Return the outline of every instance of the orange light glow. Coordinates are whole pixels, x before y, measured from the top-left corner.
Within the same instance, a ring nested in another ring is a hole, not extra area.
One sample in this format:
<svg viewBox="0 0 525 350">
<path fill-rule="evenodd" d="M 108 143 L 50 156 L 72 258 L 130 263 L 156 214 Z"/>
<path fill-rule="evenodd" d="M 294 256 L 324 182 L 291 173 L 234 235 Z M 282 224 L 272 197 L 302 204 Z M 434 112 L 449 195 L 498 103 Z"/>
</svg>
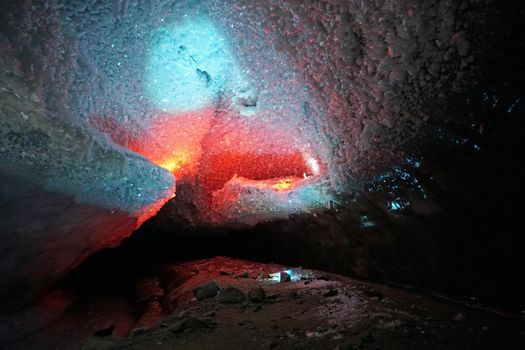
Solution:
<svg viewBox="0 0 525 350">
<path fill-rule="evenodd" d="M 166 169 L 175 175 L 178 181 L 183 177 L 196 175 L 197 170 L 197 166 L 199 155 L 201 151 L 201 139 L 210 127 L 211 111 L 202 110 L 189 113 L 183 113 L 175 115 L 166 115 L 156 120 L 150 125 L 147 133 L 143 138 L 140 147 L 140 153 L 144 155 L 154 163 Z"/>
<path fill-rule="evenodd" d="M 114 141 L 144 156 L 153 163 L 171 172 L 179 182 L 197 184 L 204 195 L 209 196 L 224 187 L 233 177 L 237 177 L 235 183 L 278 192 L 287 192 L 299 187 L 306 178 L 319 175 L 321 171 L 319 161 L 306 150 L 296 148 L 290 135 L 277 127 L 267 125 L 257 120 L 241 118 L 233 120 L 217 118 L 213 109 L 204 109 L 197 111 L 178 113 L 174 115 L 159 112 L 146 127 L 132 124 L 121 126 L 113 118 L 93 118 L 94 126 L 110 135 Z M 126 128 L 140 131 L 131 135 L 126 134 Z"/>
<path fill-rule="evenodd" d="M 180 113 L 174 115 L 159 113 L 146 128 L 130 123 L 121 126 L 114 118 L 93 117 L 92 122 L 95 127 L 111 136 L 114 142 L 144 156 L 153 163 L 173 173 L 178 181 L 183 177 L 191 177 L 196 174 L 199 155 L 201 151 L 201 140 L 210 127 L 210 121 L 214 111 L 205 109 L 197 111 Z M 137 134 L 133 135 L 125 130 L 137 130 Z"/>
<path fill-rule="evenodd" d="M 262 190 L 271 190 L 279 192 L 286 192 L 294 189 L 304 184 L 305 179 L 295 176 L 283 178 L 274 179 L 258 180 L 249 179 L 244 177 L 239 177 L 235 176 L 227 182 L 231 185 L 232 184 L 239 185 L 243 187 L 256 187 Z"/>
<path fill-rule="evenodd" d="M 174 183 L 173 186 L 167 190 L 164 197 L 151 204 L 147 207 L 142 209 L 138 214 L 136 226 L 137 229 L 147 220 L 153 216 L 157 214 L 157 213 L 167 201 L 176 197 L 176 187 Z"/>
<path fill-rule="evenodd" d="M 176 173 L 184 170 L 184 167 L 188 165 L 190 160 L 188 155 L 184 152 L 179 152 L 179 153 L 168 159 L 164 161 L 158 162 L 156 162 L 159 166 L 173 173 Z"/>
<path fill-rule="evenodd" d="M 294 186 L 294 179 L 290 178 L 285 178 L 287 179 L 282 179 L 278 180 L 275 184 L 272 185 L 272 188 L 278 191 L 286 191 L 290 189 Z"/>
</svg>

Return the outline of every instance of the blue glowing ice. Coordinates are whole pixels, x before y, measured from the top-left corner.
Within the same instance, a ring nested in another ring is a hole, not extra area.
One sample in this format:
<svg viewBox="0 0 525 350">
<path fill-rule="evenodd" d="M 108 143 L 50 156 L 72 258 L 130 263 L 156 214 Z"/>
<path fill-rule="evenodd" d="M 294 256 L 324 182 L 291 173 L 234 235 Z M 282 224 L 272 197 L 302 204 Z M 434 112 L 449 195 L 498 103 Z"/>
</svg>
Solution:
<svg viewBox="0 0 525 350">
<path fill-rule="evenodd" d="M 400 198 L 396 198 L 395 200 L 388 201 L 387 205 L 387 209 L 391 212 L 402 211 L 408 208 L 410 204 L 408 201 Z"/>
<path fill-rule="evenodd" d="M 226 39 L 218 28 L 205 16 L 197 16 L 190 19 L 186 18 L 180 22 L 172 24 L 159 30 L 155 35 L 146 70 L 146 77 L 145 90 L 151 102 L 158 108 L 167 112 L 190 111 L 210 106 L 217 100 L 226 84 L 231 81 L 235 82 L 239 71 L 230 50 Z"/>
<path fill-rule="evenodd" d="M 400 203 L 396 201 L 391 201 L 389 204 L 389 210 L 393 211 L 400 210 L 402 207 L 401 203 Z"/>
</svg>

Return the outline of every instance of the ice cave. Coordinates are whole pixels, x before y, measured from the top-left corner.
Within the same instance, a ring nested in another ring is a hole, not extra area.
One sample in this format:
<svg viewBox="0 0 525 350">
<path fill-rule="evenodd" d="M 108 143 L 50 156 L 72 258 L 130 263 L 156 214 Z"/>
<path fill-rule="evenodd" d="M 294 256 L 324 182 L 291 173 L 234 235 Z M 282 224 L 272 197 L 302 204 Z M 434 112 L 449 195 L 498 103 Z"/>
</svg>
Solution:
<svg viewBox="0 0 525 350">
<path fill-rule="evenodd" d="M 521 165 L 525 121 L 525 2 L 516 0 L 2 0 L 0 10 L 0 349 L 30 350 L 53 349 L 515 349 L 525 348 L 525 240 L 521 228 L 525 174 Z"/>
</svg>

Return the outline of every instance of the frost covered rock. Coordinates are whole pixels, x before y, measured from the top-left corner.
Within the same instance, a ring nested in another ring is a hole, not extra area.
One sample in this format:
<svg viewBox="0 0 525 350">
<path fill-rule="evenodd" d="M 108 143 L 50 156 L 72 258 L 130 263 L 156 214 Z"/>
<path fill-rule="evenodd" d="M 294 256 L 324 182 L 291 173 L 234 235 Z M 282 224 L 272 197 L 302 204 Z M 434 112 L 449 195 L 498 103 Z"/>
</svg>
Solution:
<svg viewBox="0 0 525 350">
<path fill-rule="evenodd" d="M 214 280 L 208 282 L 193 289 L 193 292 L 197 300 L 201 300 L 214 297 L 215 296 L 220 292 L 220 288 L 216 281 Z"/>
<path fill-rule="evenodd" d="M 3 53 L 0 66 L 0 234 L 2 241 L 0 248 L 0 294 L 2 298 L 1 311 L 10 311 L 34 300 L 51 287 L 64 275 L 93 253 L 101 249 L 117 245 L 173 195 L 175 182 L 172 175 L 138 155 L 116 145 L 85 123 L 79 110 L 84 109 L 84 114 L 90 109 L 87 105 L 75 102 L 74 90 L 89 94 L 89 89 L 79 80 L 78 71 L 90 80 L 89 64 L 77 69 L 83 59 L 73 47 L 72 42 L 65 39 L 66 33 L 60 26 L 57 3 L 40 4 L 12 3 L 1 10 L 0 43 Z"/>
</svg>

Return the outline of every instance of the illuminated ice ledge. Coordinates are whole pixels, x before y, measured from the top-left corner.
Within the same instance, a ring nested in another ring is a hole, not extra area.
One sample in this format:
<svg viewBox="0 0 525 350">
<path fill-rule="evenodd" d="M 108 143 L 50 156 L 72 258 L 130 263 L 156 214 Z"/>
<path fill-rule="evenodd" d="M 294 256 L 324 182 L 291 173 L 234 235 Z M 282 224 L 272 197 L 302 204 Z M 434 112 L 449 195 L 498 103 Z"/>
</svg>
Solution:
<svg viewBox="0 0 525 350">
<path fill-rule="evenodd" d="M 314 212 L 317 210 L 329 208 L 334 200 L 329 187 L 329 181 L 323 177 L 313 176 L 302 178 L 292 177 L 259 181 L 235 176 L 225 184 L 223 188 L 213 193 L 213 206 L 214 212 L 212 221 L 227 223 L 238 223 L 253 225 L 266 220 L 285 219 L 291 214 Z"/>
</svg>

